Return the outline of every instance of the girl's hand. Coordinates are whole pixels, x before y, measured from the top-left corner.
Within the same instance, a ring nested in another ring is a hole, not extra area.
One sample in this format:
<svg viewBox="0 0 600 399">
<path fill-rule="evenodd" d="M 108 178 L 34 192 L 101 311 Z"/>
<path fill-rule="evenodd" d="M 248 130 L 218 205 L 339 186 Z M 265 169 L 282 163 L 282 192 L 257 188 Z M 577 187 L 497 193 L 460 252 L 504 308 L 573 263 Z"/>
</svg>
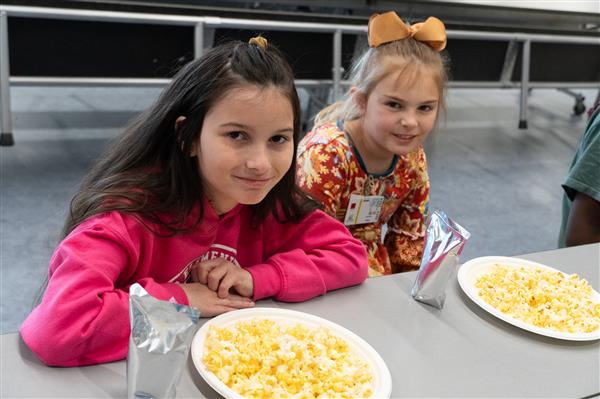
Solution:
<svg viewBox="0 0 600 399">
<path fill-rule="evenodd" d="M 230 289 L 234 288 L 239 295 L 246 297 L 251 298 L 253 294 L 253 280 L 251 274 L 244 269 L 222 258 L 216 258 L 201 263 L 192 270 L 192 281 L 201 283 L 207 285 L 211 290 L 216 291 L 219 298 L 226 298 L 229 294 Z"/>
<path fill-rule="evenodd" d="M 179 284 L 187 296 L 190 305 L 199 309 L 202 317 L 212 317 L 229 311 L 252 307 L 256 304 L 249 298 L 231 294 L 226 298 L 219 298 L 216 292 L 210 289 L 206 285 L 199 283 L 190 283 L 186 284 Z"/>
</svg>

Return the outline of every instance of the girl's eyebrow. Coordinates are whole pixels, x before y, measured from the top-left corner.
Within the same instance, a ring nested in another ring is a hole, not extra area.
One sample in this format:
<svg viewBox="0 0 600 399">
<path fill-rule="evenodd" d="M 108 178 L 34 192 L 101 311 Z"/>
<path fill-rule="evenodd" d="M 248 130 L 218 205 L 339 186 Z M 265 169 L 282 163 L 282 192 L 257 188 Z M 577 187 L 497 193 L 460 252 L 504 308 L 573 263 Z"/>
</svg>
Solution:
<svg viewBox="0 0 600 399">
<path fill-rule="evenodd" d="M 285 133 L 289 133 L 293 134 L 295 129 L 287 127 L 289 128 L 285 128 L 277 130 L 275 133 L 280 134 Z"/>
<path fill-rule="evenodd" d="M 406 102 L 405 100 L 391 95 L 383 95 L 388 99 L 393 100 L 399 102 Z M 434 104 L 438 102 L 440 100 L 436 99 L 432 99 L 430 100 L 426 100 L 419 103 L 421 104 Z"/>
<path fill-rule="evenodd" d="M 248 126 L 240 123 L 234 122 L 228 122 L 220 125 L 220 127 L 226 127 L 235 128 L 248 131 L 249 130 L 253 130 Z M 293 135 L 294 129 L 291 127 L 287 127 L 275 131 L 274 133 L 277 134 L 288 133 L 292 133 Z"/>
<path fill-rule="evenodd" d="M 220 125 L 220 127 L 231 127 L 238 128 L 243 130 L 247 130 L 248 128 L 249 127 L 245 125 L 240 123 L 232 122 L 228 122 Z"/>
</svg>

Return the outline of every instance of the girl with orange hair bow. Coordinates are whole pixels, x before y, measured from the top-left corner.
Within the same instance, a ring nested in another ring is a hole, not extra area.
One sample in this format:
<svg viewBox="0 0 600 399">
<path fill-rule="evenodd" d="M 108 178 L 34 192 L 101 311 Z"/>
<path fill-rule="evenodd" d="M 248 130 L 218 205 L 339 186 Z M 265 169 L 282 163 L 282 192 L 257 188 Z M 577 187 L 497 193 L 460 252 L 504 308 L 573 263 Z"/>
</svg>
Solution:
<svg viewBox="0 0 600 399">
<path fill-rule="evenodd" d="M 298 148 L 297 182 L 308 195 L 322 204 L 325 211 L 343 221 L 355 237 L 361 240 L 367 249 L 371 276 L 414 270 L 419 267 L 423 249 L 424 227 L 429 195 L 429 181 L 423 143 L 436 124 L 441 110 L 445 110 L 444 98 L 447 79 L 445 61 L 441 53 L 446 44 L 445 26 L 438 18 L 430 17 L 424 22 L 408 26 L 393 12 L 373 15 L 369 21 L 368 39 L 369 48 L 354 62 L 350 77 L 351 86 L 345 99 L 337 102 L 324 109 L 316 116 L 313 130 L 304 137 Z M 387 234 L 382 238 L 382 227 L 387 224 Z"/>
</svg>

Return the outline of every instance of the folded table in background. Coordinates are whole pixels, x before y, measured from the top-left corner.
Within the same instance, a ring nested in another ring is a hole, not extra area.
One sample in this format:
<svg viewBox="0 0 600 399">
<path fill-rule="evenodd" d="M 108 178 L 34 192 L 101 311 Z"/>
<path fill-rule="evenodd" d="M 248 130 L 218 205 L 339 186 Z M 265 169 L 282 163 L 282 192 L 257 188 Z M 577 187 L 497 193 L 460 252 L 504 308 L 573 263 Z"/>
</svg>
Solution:
<svg viewBox="0 0 600 399">
<path fill-rule="evenodd" d="M 392 376 L 392 397 L 584 397 L 600 393 L 600 341 L 575 342 L 546 337 L 518 328 L 491 315 L 472 302 L 461 290 L 455 277 L 448 286 L 446 303 L 441 311 L 413 300 L 410 294 L 415 272 L 370 279 L 360 286 L 339 290 L 303 303 L 293 304 L 262 300 L 258 305 L 302 311 L 327 319 L 352 331 L 371 345 L 383 358 Z M 17 333 L 1 335 L 1 379 L 0 397 L 61 397 L 126 397 L 125 361 L 86 367 L 70 368 L 52 368 L 42 365 L 22 342 Z M 596 291 L 600 291 L 600 243 L 583 246 L 529 254 L 518 257 L 535 261 L 568 273 L 577 273 L 588 281 Z M 190 358 L 177 390 L 178 397 L 212 398 L 219 395 L 200 377 Z"/>
</svg>

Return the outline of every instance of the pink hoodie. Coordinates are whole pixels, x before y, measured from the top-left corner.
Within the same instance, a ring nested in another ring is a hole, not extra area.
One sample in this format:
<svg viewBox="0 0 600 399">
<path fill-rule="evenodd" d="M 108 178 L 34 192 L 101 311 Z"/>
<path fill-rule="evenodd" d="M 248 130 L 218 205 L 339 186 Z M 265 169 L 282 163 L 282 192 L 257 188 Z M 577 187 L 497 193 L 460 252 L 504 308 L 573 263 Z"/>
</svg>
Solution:
<svg viewBox="0 0 600 399">
<path fill-rule="evenodd" d="M 328 291 L 361 283 L 366 279 L 368 267 L 367 257 L 361 242 L 353 238 L 344 225 L 319 210 L 311 213 L 298 223 L 279 223 L 271 216 L 257 229 L 250 228 L 251 212 L 249 207 L 240 205 L 220 217 L 206 204 L 204 220 L 195 231 L 172 237 L 165 237 L 154 234 L 133 216 L 115 212 L 94 216 L 81 224 L 61 242 L 50 260 L 48 286 L 42 301 L 32 312 L 21 326 L 20 333 L 26 343 L 45 364 L 60 366 L 78 366 L 119 360 L 126 357 L 130 332 L 128 288 L 137 281 L 154 297 L 164 300 L 173 299 L 182 304 L 188 304 L 187 296 L 177 283 L 185 282 L 194 263 L 217 257 L 224 257 L 250 271 L 254 282 L 254 300 L 272 297 L 279 300 L 293 302 L 307 300 Z"/>
</svg>

